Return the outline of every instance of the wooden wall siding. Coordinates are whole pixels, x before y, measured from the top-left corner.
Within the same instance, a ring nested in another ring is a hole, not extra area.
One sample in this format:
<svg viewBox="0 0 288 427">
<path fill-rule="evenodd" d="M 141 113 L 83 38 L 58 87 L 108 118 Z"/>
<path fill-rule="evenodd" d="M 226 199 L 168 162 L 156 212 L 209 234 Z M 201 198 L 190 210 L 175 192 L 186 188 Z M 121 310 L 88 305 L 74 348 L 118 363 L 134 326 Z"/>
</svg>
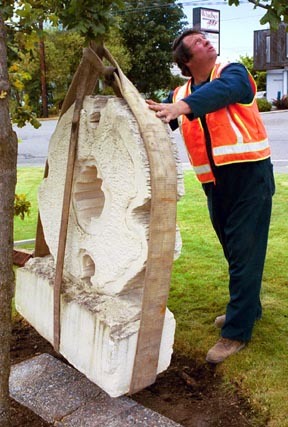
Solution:
<svg viewBox="0 0 288 427">
<path fill-rule="evenodd" d="M 270 30 L 257 30 L 259 31 L 254 31 L 254 56 L 253 54 L 254 60 L 254 69 L 260 71 L 265 70 L 267 69 L 266 58 L 266 36 L 270 34 Z"/>
<path fill-rule="evenodd" d="M 274 32 L 267 30 L 262 30 L 254 31 L 254 66 L 255 70 L 261 71 L 275 69 L 279 68 L 283 68 L 288 65 L 288 59 L 286 56 L 286 24 L 281 24 L 278 30 Z M 266 52 L 266 37 L 270 35 L 271 39 L 270 40 L 270 63 L 267 63 Z"/>
</svg>

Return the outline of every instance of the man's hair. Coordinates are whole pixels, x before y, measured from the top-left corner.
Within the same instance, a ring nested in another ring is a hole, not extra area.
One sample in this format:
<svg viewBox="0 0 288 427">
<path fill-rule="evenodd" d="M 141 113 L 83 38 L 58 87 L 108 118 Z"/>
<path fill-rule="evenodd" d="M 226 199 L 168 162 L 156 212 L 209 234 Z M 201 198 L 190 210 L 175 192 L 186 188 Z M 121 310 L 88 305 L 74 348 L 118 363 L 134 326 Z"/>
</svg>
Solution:
<svg viewBox="0 0 288 427">
<path fill-rule="evenodd" d="M 202 31 L 195 29 L 191 28 L 186 30 L 174 40 L 172 47 L 173 57 L 174 62 L 176 63 L 181 70 L 183 76 L 185 76 L 190 77 L 191 75 L 189 68 L 185 65 L 192 57 L 193 56 L 190 51 L 190 48 L 186 46 L 184 42 L 183 41 L 185 37 L 191 35 L 195 34 L 199 34 L 203 35 Z"/>
</svg>

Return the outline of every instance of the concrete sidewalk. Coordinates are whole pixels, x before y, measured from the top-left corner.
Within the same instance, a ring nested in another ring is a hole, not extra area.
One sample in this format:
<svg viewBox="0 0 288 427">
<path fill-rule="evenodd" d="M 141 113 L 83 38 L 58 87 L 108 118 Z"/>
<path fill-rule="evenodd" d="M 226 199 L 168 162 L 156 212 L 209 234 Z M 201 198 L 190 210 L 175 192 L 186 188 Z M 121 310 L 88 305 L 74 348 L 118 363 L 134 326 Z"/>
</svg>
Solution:
<svg viewBox="0 0 288 427">
<path fill-rule="evenodd" d="M 34 412 L 46 421 L 58 427 L 126 427 L 130 426 L 153 427 L 181 427 L 179 424 L 151 410 L 146 408 L 125 396 L 118 398 L 111 398 L 97 386 L 76 370 L 50 355 L 42 354 L 31 359 L 12 366 L 10 378 L 10 393 L 11 397 Z"/>
</svg>

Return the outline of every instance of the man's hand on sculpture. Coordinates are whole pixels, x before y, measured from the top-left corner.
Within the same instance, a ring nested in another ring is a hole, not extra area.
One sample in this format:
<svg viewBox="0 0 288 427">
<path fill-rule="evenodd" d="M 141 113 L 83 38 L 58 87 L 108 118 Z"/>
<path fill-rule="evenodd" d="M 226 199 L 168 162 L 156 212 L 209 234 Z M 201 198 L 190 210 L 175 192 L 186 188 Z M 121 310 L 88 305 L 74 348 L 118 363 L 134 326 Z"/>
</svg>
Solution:
<svg viewBox="0 0 288 427">
<path fill-rule="evenodd" d="M 156 112 L 156 116 L 162 120 L 163 122 L 167 123 L 183 114 L 187 114 L 191 113 L 191 110 L 187 103 L 183 101 L 179 101 L 175 103 L 158 103 L 152 100 L 146 100 L 147 103 L 150 109 Z"/>
</svg>

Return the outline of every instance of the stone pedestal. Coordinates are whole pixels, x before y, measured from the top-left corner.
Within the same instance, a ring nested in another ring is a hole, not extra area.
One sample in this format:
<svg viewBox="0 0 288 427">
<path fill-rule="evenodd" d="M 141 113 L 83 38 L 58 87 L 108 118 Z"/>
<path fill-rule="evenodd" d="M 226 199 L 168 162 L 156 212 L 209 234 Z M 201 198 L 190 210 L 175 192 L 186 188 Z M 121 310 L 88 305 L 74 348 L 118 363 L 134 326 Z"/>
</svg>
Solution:
<svg viewBox="0 0 288 427">
<path fill-rule="evenodd" d="M 97 294 L 84 283 L 76 284 L 65 279 L 61 301 L 61 329 L 60 352 L 70 363 L 112 397 L 120 396 L 128 392 L 130 384 L 136 348 L 139 325 L 141 302 L 140 290 L 116 297 Z M 53 345 L 53 288 L 55 272 L 53 258 L 49 256 L 30 260 L 23 268 L 19 269 L 17 274 L 16 303 L 17 309 L 30 324 L 46 339 Z M 172 352 L 175 323 L 172 313 L 167 309 L 165 319 L 157 371 L 161 372 L 169 366 Z"/>
</svg>

